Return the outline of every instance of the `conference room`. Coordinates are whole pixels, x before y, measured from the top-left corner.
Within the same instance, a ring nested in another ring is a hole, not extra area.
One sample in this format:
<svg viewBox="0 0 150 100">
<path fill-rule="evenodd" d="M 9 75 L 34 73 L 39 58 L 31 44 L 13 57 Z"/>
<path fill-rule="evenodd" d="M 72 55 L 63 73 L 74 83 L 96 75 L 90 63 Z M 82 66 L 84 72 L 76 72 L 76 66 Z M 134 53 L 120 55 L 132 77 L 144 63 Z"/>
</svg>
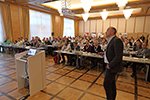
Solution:
<svg viewBox="0 0 150 100">
<path fill-rule="evenodd" d="M 150 36 L 149 38 L 150 30 L 150 9 L 149 11 L 150 0 L 0 0 L 0 100 L 150 100 L 150 67 Z"/>
</svg>

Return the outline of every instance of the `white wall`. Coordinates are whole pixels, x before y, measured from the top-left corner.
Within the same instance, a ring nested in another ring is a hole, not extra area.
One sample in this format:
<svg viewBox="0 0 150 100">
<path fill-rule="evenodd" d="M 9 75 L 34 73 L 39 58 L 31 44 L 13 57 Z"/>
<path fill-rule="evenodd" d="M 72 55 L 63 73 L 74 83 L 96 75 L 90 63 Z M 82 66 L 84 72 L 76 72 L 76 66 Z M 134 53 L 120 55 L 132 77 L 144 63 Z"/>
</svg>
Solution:
<svg viewBox="0 0 150 100">
<path fill-rule="evenodd" d="M 132 17 L 127 20 L 124 18 L 116 18 L 106 19 L 104 22 L 102 19 L 88 20 L 87 22 L 81 21 L 79 21 L 79 35 L 81 35 L 81 33 L 83 37 L 83 34 L 85 32 L 95 32 L 99 33 L 100 32 L 104 32 L 102 33 L 106 32 L 107 28 L 111 26 L 115 27 L 117 29 L 118 33 L 125 33 L 123 32 L 132 33 L 150 33 L 150 16 L 144 16 L 142 17 Z"/>
</svg>

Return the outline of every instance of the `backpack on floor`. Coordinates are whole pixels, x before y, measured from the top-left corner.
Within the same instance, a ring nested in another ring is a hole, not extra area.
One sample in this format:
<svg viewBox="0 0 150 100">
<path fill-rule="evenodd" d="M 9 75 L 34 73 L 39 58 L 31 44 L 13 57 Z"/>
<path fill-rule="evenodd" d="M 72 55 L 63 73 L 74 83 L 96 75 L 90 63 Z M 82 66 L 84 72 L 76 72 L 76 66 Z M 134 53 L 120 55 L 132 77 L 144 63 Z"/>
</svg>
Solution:
<svg viewBox="0 0 150 100">
<path fill-rule="evenodd" d="M 60 55 L 55 55 L 54 57 L 54 61 L 55 63 L 59 63 L 61 59 Z"/>
</svg>

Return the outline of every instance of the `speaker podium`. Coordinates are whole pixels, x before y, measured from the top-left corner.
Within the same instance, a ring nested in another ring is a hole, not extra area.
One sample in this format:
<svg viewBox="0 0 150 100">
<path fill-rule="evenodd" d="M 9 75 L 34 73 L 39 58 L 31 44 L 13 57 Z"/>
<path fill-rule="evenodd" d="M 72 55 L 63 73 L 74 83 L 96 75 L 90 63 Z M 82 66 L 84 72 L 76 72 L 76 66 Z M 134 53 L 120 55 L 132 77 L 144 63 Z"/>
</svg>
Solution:
<svg viewBox="0 0 150 100">
<path fill-rule="evenodd" d="M 17 78 L 18 89 L 22 89 L 22 88 L 26 87 L 26 84 L 25 84 L 28 79 L 29 90 L 30 96 L 31 96 L 38 92 L 46 87 L 46 76 L 45 59 L 45 51 L 41 51 L 32 56 L 28 57 L 27 60 L 19 59 L 28 53 L 28 51 L 25 51 L 21 53 L 15 55 L 15 62 Z"/>
</svg>

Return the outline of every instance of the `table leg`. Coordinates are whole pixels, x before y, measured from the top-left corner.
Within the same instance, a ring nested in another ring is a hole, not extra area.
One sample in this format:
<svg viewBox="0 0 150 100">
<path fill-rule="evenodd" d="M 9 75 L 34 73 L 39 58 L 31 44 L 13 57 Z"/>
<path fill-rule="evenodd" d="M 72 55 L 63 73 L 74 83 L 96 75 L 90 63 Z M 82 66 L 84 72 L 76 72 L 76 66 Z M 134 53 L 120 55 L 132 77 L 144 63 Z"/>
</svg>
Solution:
<svg viewBox="0 0 150 100">
<path fill-rule="evenodd" d="M 82 56 L 80 56 L 80 66 L 82 66 Z"/>
<path fill-rule="evenodd" d="M 76 68 L 79 68 L 78 62 L 79 56 L 80 55 L 77 55 L 76 64 Z"/>
<path fill-rule="evenodd" d="M 59 64 L 60 63 L 59 58 L 60 53 L 57 53 L 56 57 L 58 54 L 57 60 L 57 64 Z"/>
<path fill-rule="evenodd" d="M 149 65 L 146 65 L 147 69 L 145 79 L 147 85 L 148 83 L 147 81 L 148 77 L 149 69 Z"/>
</svg>

